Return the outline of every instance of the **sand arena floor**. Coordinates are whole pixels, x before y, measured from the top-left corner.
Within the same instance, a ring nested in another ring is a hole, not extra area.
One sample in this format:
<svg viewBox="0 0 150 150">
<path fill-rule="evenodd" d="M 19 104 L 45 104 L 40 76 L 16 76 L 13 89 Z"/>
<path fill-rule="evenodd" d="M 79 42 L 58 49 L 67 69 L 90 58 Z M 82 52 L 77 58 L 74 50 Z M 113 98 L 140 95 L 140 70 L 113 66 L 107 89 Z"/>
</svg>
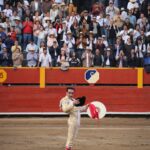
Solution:
<svg viewBox="0 0 150 150">
<path fill-rule="evenodd" d="M 113 118 L 107 117 L 99 121 L 92 120 L 88 118 L 84 117 L 81 121 L 81 125 L 76 141 L 75 139 L 73 150 L 150 150 L 150 119 L 144 118 L 116 118 L 118 117 Z M 67 131 L 67 117 L 53 118 L 0 118 L 0 150 L 64 150 L 64 146 L 66 141 Z"/>
</svg>

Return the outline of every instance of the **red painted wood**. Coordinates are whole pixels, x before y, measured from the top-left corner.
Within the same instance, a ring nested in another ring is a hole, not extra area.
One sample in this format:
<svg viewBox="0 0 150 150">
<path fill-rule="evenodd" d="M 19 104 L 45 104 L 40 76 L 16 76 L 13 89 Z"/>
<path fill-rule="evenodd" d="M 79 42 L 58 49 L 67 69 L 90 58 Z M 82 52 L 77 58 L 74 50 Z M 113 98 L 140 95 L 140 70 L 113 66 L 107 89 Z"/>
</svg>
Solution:
<svg viewBox="0 0 150 150">
<path fill-rule="evenodd" d="M 16 86 L 7 87 L 1 86 L 0 89 L 0 112 L 59 112 L 59 99 L 65 95 L 65 87 L 46 87 L 45 89 L 41 89 L 38 87 L 14 87 Z M 102 102 L 106 105 L 108 112 L 150 112 L 150 87 L 146 87 L 142 89 L 138 89 L 137 87 L 97 87 L 93 86 L 87 87 L 88 86 L 83 87 L 79 86 L 81 87 L 76 87 L 76 92 L 75 96 L 77 97 L 79 96 L 86 95 L 87 97 L 87 103 L 88 103 L 94 100 L 98 100 Z"/>
<path fill-rule="evenodd" d="M 97 84 L 137 84 L 137 69 L 97 69 L 97 70 L 100 74 L 100 78 Z M 46 83 L 64 83 L 68 84 L 72 83 L 81 84 L 85 83 L 86 85 L 87 81 L 84 79 L 84 75 L 87 69 L 70 69 L 67 71 L 62 71 L 59 69 L 47 69 L 46 72 Z"/>
<path fill-rule="evenodd" d="M 149 84 L 150 86 L 150 74 L 149 74 L 144 71 L 143 80 L 144 80 L 143 83 L 145 84 Z"/>
<path fill-rule="evenodd" d="M 26 83 L 24 84 L 28 83 L 26 84 L 31 83 L 36 83 L 38 84 L 40 80 L 39 79 L 39 69 L 37 68 L 20 68 L 16 69 L 10 68 L 5 69 L 7 68 L 3 69 L 7 72 L 7 81 L 6 79 L 5 83 Z"/>
</svg>

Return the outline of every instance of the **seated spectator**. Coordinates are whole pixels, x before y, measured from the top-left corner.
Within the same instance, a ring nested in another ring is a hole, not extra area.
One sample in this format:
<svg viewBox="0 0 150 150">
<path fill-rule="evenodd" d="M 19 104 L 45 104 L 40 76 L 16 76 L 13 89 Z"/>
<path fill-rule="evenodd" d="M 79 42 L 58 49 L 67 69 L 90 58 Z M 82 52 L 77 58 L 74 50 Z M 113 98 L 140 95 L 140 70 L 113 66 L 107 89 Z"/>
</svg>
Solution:
<svg viewBox="0 0 150 150">
<path fill-rule="evenodd" d="M 37 65 L 38 57 L 37 53 L 36 53 L 34 48 L 33 48 L 29 49 L 29 50 L 27 54 L 27 59 L 26 57 L 27 61 L 27 66 L 30 67 L 36 67 Z"/>
<path fill-rule="evenodd" d="M 113 67 L 115 62 L 114 61 L 114 57 L 113 56 L 110 48 L 108 48 L 107 47 L 106 52 L 104 56 L 104 66 L 107 67 Z"/>
<path fill-rule="evenodd" d="M 6 47 L 4 47 L 1 54 L 0 55 L 0 66 L 5 67 L 13 66 L 12 65 L 12 61 L 11 56 Z"/>
<path fill-rule="evenodd" d="M 52 61 L 52 66 L 55 67 L 56 67 L 57 63 L 58 55 L 60 54 L 60 50 L 56 41 L 54 41 L 53 44 L 54 45 L 49 48 L 49 54 L 51 55 Z"/>
<path fill-rule="evenodd" d="M 92 67 L 94 64 L 93 59 L 94 61 L 94 55 L 92 53 L 92 49 L 91 48 L 87 46 L 85 51 L 82 55 L 81 60 L 82 58 L 82 63 L 83 67 Z"/>
<path fill-rule="evenodd" d="M 47 51 L 47 48 L 45 48 L 47 47 L 43 48 L 43 53 L 40 54 L 39 59 L 38 66 L 45 67 L 50 67 L 51 65 L 52 60 L 51 57 Z"/>
<path fill-rule="evenodd" d="M 80 65 L 80 60 L 77 56 L 75 52 L 74 51 L 71 55 L 71 57 L 69 59 L 69 63 L 70 67 L 79 67 Z"/>
<path fill-rule="evenodd" d="M 21 53 L 22 49 L 17 40 L 13 43 L 15 44 L 11 47 L 11 51 L 12 53 L 16 51 L 16 50 L 18 47 Z"/>
<path fill-rule="evenodd" d="M 103 67 L 104 65 L 104 56 L 102 55 L 100 50 L 98 49 L 96 49 L 94 56 L 94 67 Z"/>
<path fill-rule="evenodd" d="M 96 43 L 95 48 L 100 50 L 101 54 L 104 55 L 104 50 L 106 47 L 104 43 L 103 42 L 103 38 L 99 37 L 98 38 L 98 39 Z"/>
<path fill-rule="evenodd" d="M 17 47 L 15 51 L 14 51 L 12 55 L 13 65 L 15 67 L 22 67 L 23 58 L 23 54 L 22 54 L 20 49 L 18 48 Z"/>
</svg>

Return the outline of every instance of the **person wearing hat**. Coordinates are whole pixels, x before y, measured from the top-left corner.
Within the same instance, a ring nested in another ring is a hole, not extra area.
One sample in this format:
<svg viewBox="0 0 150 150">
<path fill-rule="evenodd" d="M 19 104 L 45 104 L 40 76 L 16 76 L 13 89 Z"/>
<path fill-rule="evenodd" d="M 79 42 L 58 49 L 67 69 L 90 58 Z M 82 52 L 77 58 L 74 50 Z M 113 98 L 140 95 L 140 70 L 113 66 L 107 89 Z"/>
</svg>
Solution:
<svg viewBox="0 0 150 150">
<path fill-rule="evenodd" d="M 50 18 L 52 22 L 54 22 L 56 18 L 57 17 L 59 12 L 58 7 L 58 6 L 55 2 L 52 6 L 52 9 L 50 9 Z"/>
<path fill-rule="evenodd" d="M 58 44 L 56 37 L 55 38 L 55 34 L 52 30 L 49 34 L 49 36 L 47 36 L 47 47 L 50 48 L 53 44 L 55 40 Z"/>
<path fill-rule="evenodd" d="M 66 146 L 65 150 L 72 150 L 72 147 L 75 139 L 77 135 L 80 124 L 80 117 L 81 119 L 80 113 L 87 110 L 87 109 L 89 105 L 89 104 L 79 107 L 75 106 L 78 105 L 80 103 L 79 100 L 74 98 L 75 89 L 72 87 L 67 87 L 66 92 L 66 96 L 64 97 L 60 100 L 60 105 L 59 105 L 61 110 L 64 112 L 69 114 L 68 125 L 68 134 L 67 139 Z"/>
<path fill-rule="evenodd" d="M 69 30 L 68 29 L 65 40 L 63 40 L 65 41 L 63 42 L 67 44 L 70 51 L 71 52 L 75 51 L 74 50 L 75 43 L 75 39 L 72 35 L 72 32 Z"/>
<path fill-rule="evenodd" d="M 84 51 L 81 58 L 83 67 L 92 67 L 94 64 L 93 60 L 94 62 L 94 55 L 92 53 L 92 49 L 88 46 L 87 45 L 85 52 Z"/>
<path fill-rule="evenodd" d="M 114 6 L 114 4 L 113 0 L 109 0 L 109 6 L 106 7 L 106 14 L 109 13 L 110 14 L 110 18 L 114 18 L 112 17 L 120 10 L 118 8 Z"/>
<path fill-rule="evenodd" d="M 26 58 L 27 62 L 27 66 L 30 67 L 36 67 L 37 66 L 38 56 L 38 55 L 35 51 L 34 47 L 30 47 L 30 49 L 28 51 Z"/>
</svg>

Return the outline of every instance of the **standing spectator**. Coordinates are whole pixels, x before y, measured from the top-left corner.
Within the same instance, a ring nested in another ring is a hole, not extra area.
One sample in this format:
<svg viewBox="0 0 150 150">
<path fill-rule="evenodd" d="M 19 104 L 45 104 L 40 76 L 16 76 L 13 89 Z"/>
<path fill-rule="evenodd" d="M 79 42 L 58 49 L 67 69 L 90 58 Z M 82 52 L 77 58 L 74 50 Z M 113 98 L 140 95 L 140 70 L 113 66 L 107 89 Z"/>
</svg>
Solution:
<svg viewBox="0 0 150 150">
<path fill-rule="evenodd" d="M 68 46 L 68 47 L 70 50 L 70 52 L 73 52 L 75 47 L 74 48 L 75 44 L 75 39 L 72 35 L 72 32 L 71 31 L 67 31 L 67 33 L 66 37 L 65 42 Z"/>
<path fill-rule="evenodd" d="M 3 11 L 5 16 L 9 18 L 10 17 L 12 16 L 12 10 L 9 5 L 10 4 L 6 4 L 5 7 L 5 9 Z"/>
<path fill-rule="evenodd" d="M 51 57 L 47 51 L 46 47 L 44 48 L 43 49 L 43 53 L 41 53 L 39 57 L 39 61 L 38 66 L 45 67 L 50 67 L 51 65 L 52 60 Z"/>
<path fill-rule="evenodd" d="M 25 49 L 26 46 L 32 38 L 33 28 L 33 22 L 29 20 L 28 16 L 25 21 L 23 23 L 23 48 Z"/>
<path fill-rule="evenodd" d="M 114 58 L 111 52 L 111 49 L 109 48 L 107 48 L 106 53 L 104 57 L 104 66 L 107 67 L 113 67 L 114 65 Z"/>
<path fill-rule="evenodd" d="M 12 55 L 13 65 L 15 67 L 22 67 L 23 58 L 23 54 L 22 54 L 20 49 L 18 48 L 17 47 L 15 51 Z"/>
<path fill-rule="evenodd" d="M 91 23 L 89 28 L 91 32 L 92 31 L 93 31 L 94 37 L 98 37 L 101 36 L 101 32 L 99 23 L 96 21 L 96 17 L 93 17 L 93 19 Z"/>
<path fill-rule="evenodd" d="M 68 63 L 69 59 L 69 57 L 67 57 L 66 52 L 63 50 L 61 50 L 61 52 L 59 56 L 58 57 L 57 62 L 58 66 L 61 66 Z"/>
<path fill-rule="evenodd" d="M 41 26 L 40 21 L 38 20 L 36 20 L 33 25 L 33 39 L 35 44 L 37 45 L 38 43 L 38 37 L 40 32 Z"/>
<path fill-rule="evenodd" d="M 138 38 L 137 41 L 137 45 L 135 46 L 135 50 L 138 60 L 138 67 L 143 67 L 143 62 L 144 56 L 146 53 L 146 45 L 144 44 L 142 44 L 141 38 Z"/>
<path fill-rule="evenodd" d="M 136 24 L 136 18 L 133 14 L 132 10 L 129 10 L 128 13 L 128 17 L 130 21 L 130 22 L 133 26 L 134 28 Z"/>
<path fill-rule="evenodd" d="M 41 26 L 39 31 L 37 44 L 38 46 L 39 47 L 40 47 L 40 43 L 43 42 L 45 42 L 47 33 L 44 29 L 43 26 Z"/>
<path fill-rule="evenodd" d="M 18 49 L 19 49 L 21 53 L 22 51 L 21 45 L 20 47 L 18 40 L 17 42 L 17 39 L 14 43 L 14 44 L 11 48 L 11 52 L 13 53 Z"/>
<path fill-rule="evenodd" d="M 54 40 L 57 44 L 58 43 L 56 38 L 54 32 L 51 32 L 47 38 L 47 47 L 50 48 L 53 44 Z"/>
<path fill-rule="evenodd" d="M 89 47 L 86 47 L 86 49 L 84 53 L 82 55 L 81 60 L 82 58 L 82 63 L 83 67 L 92 67 L 94 65 L 93 58 L 94 60 L 94 56 L 91 51 L 93 50 Z"/>
<path fill-rule="evenodd" d="M 11 48 L 14 44 L 14 42 L 11 38 L 11 35 L 9 34 L 6 39 L 5 42 L 6 47 L 7 45 L 7 50 L 11 55 Z"/>
<path fill-rule="evenodd" d="M 120 10 L 118 8 L 114 6 L 113 0 L 109 0 L 109 6 L 106 7 L 106 14 L 109 14 L 111 19 L 112 18 L 113 18 L 114 15 L 118 13 L 117 12 Z"/>
<path fill-rule="evenodd" d="M 94 67 L 103 67 L 104 65 L 104 56 L 102 55 L 100 50 L 98 49 L 96 49 L 94 57 Z"/>
<path fill-rule="evenodd" d="M 1 0 L 0 3 L 0 11 L 2 11 L 4 7 L 4 0 Z"/>
<path fill-rule="evenodd" d="M 5 43 L 3 43 L 1 37 L 0 39 L 0 55 L 3 51 L 3 48 L 6 47 Z"/>
<path fill-rule="evenodd" d="M 0 55 L 0 66 L 5 67 L 12 66 L 12 61 L 10 53 L 8 52 L 6 47 L 4 47 L 1 54 Z"/>
<path fill-rule="evenodd" d="M 127 58 L 124 53 L 122 49 L 117 57 L 116 55 L 116 64 L 117 62 L 116 66 L 120 68 L 125 67 L 127 67 Z"/>
<path fill-rule="evenodd" d="M 42 7 L 42 11 L 44 14 L 48 12 L 51 8 L 52 6 L 52 2 L 53 4 L 52 0 L 43 0 Z"/>
<path fill-rule="evenodd" d="M 41 7 L 41 5 L 40 0 L 34 0 L 32 1 L 30 7 L 31 5 L 31 10 L 33 14 L 37 11 L 40 13 L 42 12 Z"/>
<path fill-rule="evenodd" d="M 86 37 L 83 36 L 83 32 L 80 32 L 79 34 L 79 38 L 77 38 L 76 43 L 76 50 L 77 56 L 81 61 L 81 57 L 86 47 L 87 43 L 87 41 Z"/>
<path fill-rule="evenodd" d="M 6 38 L 7 37 L 5 32 L 4 31 L 2 26 L 0 26 L 0 40 L 1 38 L 3 43 L 4 42 Z"/>
<path fill-rule="evenodd" d="M 78 7 L 78 0 L 66 0 L 67 2 L 68 7 L 69 15 L 73 12 L 77 12 L 77 7 L 78 9 L 77 5 Z"/>
<path fill-rule="evenodd" d="M 134 49 L 132 49 L 131 52 L 130 56 L 128 58 L 128 66 L 130 67 L 134 67 L 132 68 L 137 67 L 138 59 L 137 61 L 137 56 Z"/>
<path fill-rule="evenodd" d="M 39 48 L 33 41 L 32 39 L 31 39 L 29 44 L 27 44 L 26 49 L 25 51 L 28 52 L 31 50 L 29 49 L 34 49 L 36 53 L 38 52 L 38 48 Z"/>
<path fill-rule="evenodd" d="M 27 59 L 26 57 L 27 61 L 27 66 L 30 67 L 36 67 L 37 66 L 38 56 L 34 49 L 30 49 L 27 54 Z"/>
<path fill-rule="evenodd" d="M 52 61 L 52 66 L 55 67 L 56 67 L 58 56 L 60 54 L 60 50 L 56 41 L 53 42 L 53 47 L 52 45 L 49 49 L 49 54 L 51 55 Z"/>
<path fill-rule="evenodd" d="M 22 29 L 23 27 L 21 21 L 19 17 L 16 17 L 15 20 L 14 24 L 16 33 L 17 39 L 20 45 L 21 44 L 22 46 Z"/>
<path fill-rule="evenodd" d="M 54 22 L 59 12 L 58 9 L 58 5 L 57 4 L 53 4 L 52 7 L 52 9 L 50 11 L 50 18 L 52 22 Z"/>
</svg>

